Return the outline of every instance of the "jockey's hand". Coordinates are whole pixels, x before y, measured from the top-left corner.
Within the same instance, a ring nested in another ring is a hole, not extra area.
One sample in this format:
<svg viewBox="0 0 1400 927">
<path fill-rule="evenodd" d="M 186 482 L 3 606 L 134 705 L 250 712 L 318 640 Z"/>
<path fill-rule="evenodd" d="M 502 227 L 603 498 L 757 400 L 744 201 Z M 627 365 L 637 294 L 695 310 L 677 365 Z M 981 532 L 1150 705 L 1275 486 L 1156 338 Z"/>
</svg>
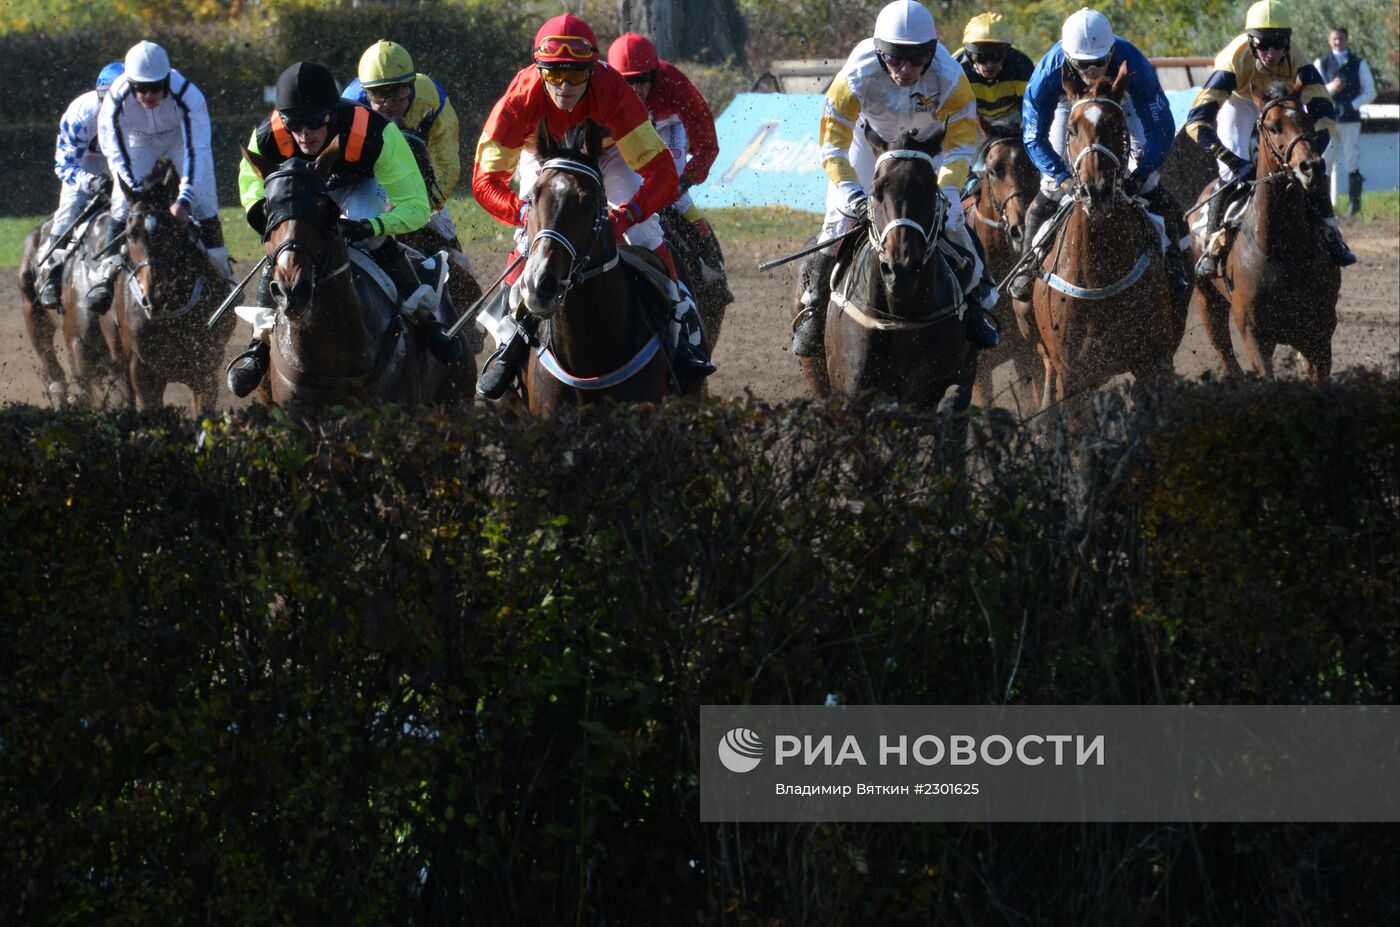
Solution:
<svg viewBox="0 0 1400 927">
<path fill-rule="evenodd" d="M 111 181 L 108 175 L 83 172 L 77 186 L 84 192 L 90 195 L 102 195 L 111 192 Z"/>
<path fill-rule="evenodd" d="M 1314 134 L 1318 155 L 1324 154 L 1330 143 L 1330 132 L 1326 129 L 1317 129 Z"/>
<path fill-rule="evenodd" d="M 1123 182 L 1123 192 L 1129 197 L 1136 197 L 1141 191 L 1147 180 L 1147 176 L 1139 169 L 1135 169 L 1125 176 Z"/>
<path fill-rule="evenodd" d="M 630 203 L 625 203 L 611 208 L 608 215 L 614 238 L 617 243 L 622 243 L 626 232 L 638 222 L 639 216 L 639 211 L 636 206 Z"/>
<path fill-rule="evenodd" d="M 169 209 L 172 216 L 181 227 L 188 225 L 190 221 L 190 209 L 188 203 L 181 199 L 176 199 Z"/>
<path fill-rule="evenodd" d="M 1233 184 L 1238 184 L 1254 178 L 1256 168 L 1255 164 L 1229 152 L 1228 158 L 1224 159 L 1226 167 L 1231 172 L 1227 182 Z"/>
<path fill-rule="evenodd" d="M 848 196 L 847 202 L 841 210 L 845 215 L 851 218 L 858 224 L 868 221 L 869 215 L 869 203 L 867 195 L 863 189 L 855 188 Z"/>
<path fill-rule="evenodd" d="M 527 226 L 530 207 L 529 199 L 522 201 L 517 214 L 517 226 L 523 228 Z"/>
<path fill-rule="evenodd" d="M 945 228 L 950 231 L 956 231 L 965 227 L 966 219 L 959 192 L 955 187 L 946 187 L 942 189 L 943 198 L 949 203 L 945 219 Z"/>
<path fill-rule="evenodd" d="M 682 195 L 686 193 L 694 185 L 692 181 L 684 177 L 679 179 L 678 188 L 678 192 Z"/>
<path fill-rule="evenodd" d="M 373 225 L 369 220 L 341 218 L 337 223 L 341 234 L 347 242 L 359 242 L 374 237 L 375 233 Z"/>
</svg>

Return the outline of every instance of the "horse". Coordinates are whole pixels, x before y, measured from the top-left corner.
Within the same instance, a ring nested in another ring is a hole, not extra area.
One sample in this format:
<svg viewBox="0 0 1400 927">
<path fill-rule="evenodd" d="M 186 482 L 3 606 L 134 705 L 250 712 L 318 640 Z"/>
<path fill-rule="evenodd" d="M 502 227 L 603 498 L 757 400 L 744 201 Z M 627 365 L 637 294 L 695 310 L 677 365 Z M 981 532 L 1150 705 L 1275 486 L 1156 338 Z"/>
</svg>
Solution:
<svg viewBox="0 0 1400 927">
<path fill-rule="evenodd" d="M 1254 373 L 1273 378 L 1272 352 L 1279 343 L 1291 345 L 1303 355 L 1309 380 L 1317 385 L 1330 377 L 1341 273 L 1321 243 L 1306 199 L 1328 183 L 1323 157 L 1317 147 L 1311 121 L 1296 93 L 1297 88 L 1276 83 L 1265 95 L 1255 91 L 1259 143 L 1253 194 L 1243 211 L 1235 242 L 1221 262 L 1222 275 L 1210 280 L 1196 280 L 1194 300 L 1226 378 L 1239 378 L 1244 374 L 1233 352 L 1228 323 L 1232 316 Z M 1201 194 L 1202 203 L 1220 188 L 1219 180 Z M 1200 254 L 1201 242 L 1193 244 L 1197 258 Z"/>
<path fill-rule="evenodd" d="M 843 248 L 837 264 L 824 334 L 825 357 L 803 358 L 803 367 L 814 395 L 822 397 L 832 392 L 851 398 L 871 390 L 896 400 L 934 407 L 952 390 L 951 412 L 962 412 L 969 406 L 979 353 L 968 348 L 959 311 L 965 299 L 961 285 L 943 258 L 939 243 L 946 208 L 937 182 L 944 132 L 941 126 L 922 142 L 910 131 L 890 144 L 867 126 L 862 130 L 877 158 L 870 189 L 868 231 L 854 247 Z M 805 261 L 799 271 L 792 304 L 792 318 L 800 313 L 810 271 Z"/>
<path fill-rule="evenodd" d="M 96 408 L 106 394 L 98 388 L 103 382 L 119 386 L 124 400 L 126 394 L 117 347 L 119 337 L 111 314 L 102 315 L 86 310 L 84 295 L 96 281 L 94 259 L 70 258 L 64 267 L 57 311 L 45 310 L 36 302 L 40 283 L 38 263 L 51 223 L 47 220 L 26 235 L 19 270 L 21 309 L 27 332 L 39 358 L 44 389 L 51 407 L 58 410 L 75 401 Z M 102 248 L 108 213 L 100 208 L 75 230 L 67 246 L 91 257 Z M 53 335 L 62 329 L 72 383 L 57 359 Z"/>
<path fill-rule="evenodd" d="M 1062 71 L 1062 85 L 1069 104 L 1066 150 L 1073 174 L 1071 192 L 1057 241 L 1048 248 L 1033 289 L 1032 304 L 1045 373 L 1042 410 L 1055 401 L 1076 400 L 1117 374 L 1131 373 L 1139 387 L 1171 376 L 1174 354 L 1184 334 L 1186 301 L 1172 299 L 1165 272 L 1159 228 L 1140 205 L 1125 195 L 1122 186 L 1129 162 L 1130 135 L 1122 101 L 1129 79 L 1126 61 L 1111 80 L 1106 74 L 1087 85 L 1069 64 Z"/>
<path fill-rule="evenodd" d="M 982 244 L 990 274 L 997 280 L 1005 278 L 1022 254 L 1025 215 L 1038 190 L 1039 174 L 1024 147 L 1019 127 L 979 120 L 985 139 L 980 154 L 984 169 L 976 195 L 965 201 L 965 209 L 971 232 Z M 1006 325 L 998 347 L 981 352 L 973 393 L 973 402 L 984 409 L 993 406 L 992 372 L 1008 360 L 1015 366 L 1014 387 L 1028 387 L 1032 392 L 1034 408 L 1038 408 L 1041 366 L 1032 338 Z M 1014 318 L 1009 295 L 1003 292 L 999 306 L 1002 319 Z"/>
<path fill-rule="evenodd" d="M 447 368 L 428 353 L 427 336 L 403 321 L 393 283 L 373 266 L 373 258 L 349 248 L 339 231 L 340 207 L 330 195 L 327 181 L 342 152 L 337 138 L 312 163 L 294 157 L 280 163 L 243 149 L 243 156 L 265 184 L 267 221 L 263 239 L 264 254 L 274 270 L 270 288 L 275 305 L 269 371 L 258 391 L 261 400 L 305 419 L 328 407 L 394 403 L 413 407 L 437 403 L 464 404 L 472 400 L 476 364 L 470 356 Z M 444 289 L 436 316 L 446 326 L 456 321 L 449 290 Z"/>
<path fill-rule="evenodd" d="M 697 227 L 683 216 L 673 205 L 659 211 L 658 216 L 665 238 L 677 261 L 677 269 L 696 301 L 707 343 L 712 354 L 717 344 L 728 304 L 733 300 L 723 283 L 723 279 L 707 281 L 703 261 L 706 246 Z M 719 255 L 717 240 L 713 246 L 715 255 Z"/>
<path fill-rule="evenodd" d="M 218 405 L 221 363 L 236 320 L 228 315 L 211 330 L 205 321 L 227 294 L 230 283 L 211 262 L 193 223 L 182 226 L 169 212 L 181 186 L 179 172 L 168 158 L 161 158 L 136 191 L 117 178 L 131 206 L 125 224 L 125 254 L 114 284 L 111 315 L 119 335 L 115 348 L 127 375 L 130 402 L 145 408 L 160 407 L 167 384 L 181 382 L 192 388 L 196 417 L 213 415 Z"/>
<path fill-rule="evenodd" d="M 531 194 L 532 203 L 526 227 L 527 257 L 518 285 L 524 307 L 542 321 L 525 370 L 527 406 L 533 414 L 546 418 L 565 409 L 603 401 L 656 402 L 677 391 L 669 365 L 667 335 L 646 302 L 649 295 L 622 259 L 607 220 L 608 202 L 598 161 L 603 151 L 603 129 L 591 120 L 570 128 L 561 144 L 553 139 L 542 119 L 536 127 L 534 144 L 541 166 Z M 686 395 L 701 395 L 703 380 L 678 391 Z"/>
</svg>

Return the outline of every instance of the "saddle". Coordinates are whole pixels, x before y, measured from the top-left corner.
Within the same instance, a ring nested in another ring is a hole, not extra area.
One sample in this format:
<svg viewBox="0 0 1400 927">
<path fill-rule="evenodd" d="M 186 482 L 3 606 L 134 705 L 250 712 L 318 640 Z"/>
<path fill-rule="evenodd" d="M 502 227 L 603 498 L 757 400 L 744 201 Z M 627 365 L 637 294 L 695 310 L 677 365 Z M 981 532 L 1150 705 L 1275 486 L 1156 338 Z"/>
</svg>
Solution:
<svg viewBox="0 0 1400 927">
<path fill-rule="evenodd" d="M 1254 186 L 1242 183 L 1232 192 L 1224 194 L 1227 200 L 1221 216 L 1219 232 L 1230 236 L 1222 248 L 1221 257 L 1228 253 L 1229 247 L 1233 240 L 1233 232 L 1239 228 L 1246 210 L 1254 194 Z M 1196 210 L 1190 226 L 1190 231 L 1198 246 L 1204 251 L 1210 245 L 1208 223 L 1210 207 L 1206 206 Z M 1220 188 L 1223 181 L 1216 179 L 1207 189 L 1209 195 L 1215 194 Z"/>
<path fill-rule="evenodd" d="M 952 293 L 952 302 L 932 307 L 919 318 L 909 319 L 885 313 L 867 304 L 868 295 L 852 293 L 856 280 L 869 276 L 862 271 L 879 258 L 867 236 L 853 236 L 859 245 L 850 245 L 852 239 L 847 239 L 838 253 L 837 261 L 832 273 L 831 302 L 864 328 L 886 331 L 906 331 L 926 328 L 953 316 L 961 319 L 966 309 L 965 285 L 953 265 L 958 264 L 961 269 L 972 270 L 976 262 L 962 254 L 942 237 L 937 237 L 933 253 L 928 259 L 934 263 L 936 277 L 935 292 Z"/>
</svg>

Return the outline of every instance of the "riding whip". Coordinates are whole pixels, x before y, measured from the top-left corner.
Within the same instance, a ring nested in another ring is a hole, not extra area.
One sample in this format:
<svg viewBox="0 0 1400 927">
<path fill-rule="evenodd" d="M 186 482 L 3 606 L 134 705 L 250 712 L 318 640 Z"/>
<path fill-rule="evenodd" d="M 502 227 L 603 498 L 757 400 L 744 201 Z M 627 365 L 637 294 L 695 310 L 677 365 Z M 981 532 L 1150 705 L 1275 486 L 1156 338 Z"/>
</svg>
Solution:
<svg viewBox="0 0 1400 927">
<path fill-rule="evenodd" d="M 520 254 L 507 268 L 501 275 L 482 295 L 471 307 L 462 314 L 452 326 L 448 328 L 446 334 L 449 339 L 456 336 L 461 329 L 478 315 L 491 295 L 501 284 L 526 258 L 526 254 Z"/>
<path fill-rule="evenodd" d="M 55 238 L 53 242 L 38 260 L 35 266 L 42 266 L 52 253 L 69 240 L 73 232 L 92 216 L 106 200 L 100 196 L 95 196 L 75 221 L 68 226 L 59 237 Z"/>
<path fill-rule="evenodd" d="M 759 263 L 757 269 L 761 272 L 811 254 L 866 230 L 866 224 L 861 223 L 854 228 L 835 237 L 818 242 L 785 256 Z"/>
<path fill-rule="evenodd" d="M 269 259 L 264 255 L 235 288 L 229 294 L 226 298 L 210 317 L 207 323 L 207 328 L 213 328 L 225 312 L 242 293 L 255 273 L 259 272 Z"/>
</svg>

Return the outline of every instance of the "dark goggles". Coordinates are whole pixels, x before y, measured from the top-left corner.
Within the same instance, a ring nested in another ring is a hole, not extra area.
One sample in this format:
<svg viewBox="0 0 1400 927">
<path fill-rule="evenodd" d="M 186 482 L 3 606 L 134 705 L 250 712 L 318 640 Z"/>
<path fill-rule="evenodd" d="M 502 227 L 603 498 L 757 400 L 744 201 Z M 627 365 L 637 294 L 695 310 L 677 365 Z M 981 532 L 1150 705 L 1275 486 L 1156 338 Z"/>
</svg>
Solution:
<svg viewBox="0 0 1400 927">
<path fill-rule="evenodd" d="M 655 72 L 646 72 L 639 74 L 631 75 L 626 77 L 627 82 L 631 85 L 635 86 L 654 82 Z"/>
<path fill-rule="evenodd" d="M 1107 67 L 1110 60 L 1110 55 L 1104 57 L 1087 60 L 1071 60 L 1075 69 L 1081 72 L 1093 69 L 1103 69 Z"/>
<path fill-rule="evenodd" d="M 1289 49 L 1291 43 L 1290 36 L 1268 36 L 1256 37 L 1252 39 L 1252 44 L 1254 49 L 1259 51 L 1278 50 L 1285 50 Z"/>
<path fill-rule="evenodd" d="M 329 124 L 331 117 L 331 111 L 327 110 L 319 113 L 298 115 L 294 116 L 283 114 L 283 122 L 289 132 L 298 132 L 314 130 L 324 127 Z"/>
<path fill-rule="evenodd" d="M 993 46 L 981 46 L 979 47 L 969 47 L 968 51 L 969 59 L 975 64 L 991 64 L 1002 63 L 1005 59 L 1006 53 L 1004 48 Z"/>
<path fill-rule="evenodd" d="M 413 87 L 408 84 L 397 84 L 365 89 L 366 98 L 375 105 L 385 105 L 404 102 L 410 98 Z"/>
<path fill-rule="evenodd" d="M 134 81 L 129 84 L 134 93 L 149 94 L 166 91 L 166 81 L 162 80 L 161 81 L 143 82 L 138 82 Z"/>
<path fill-rule="evenodd" d="M 926 67 L 932 62 L 933 52 L 926 52 L 910 56 L 898 55 L 879 51 L 879 56 L 886 66 L 891 68 Z"/>
</svg>

